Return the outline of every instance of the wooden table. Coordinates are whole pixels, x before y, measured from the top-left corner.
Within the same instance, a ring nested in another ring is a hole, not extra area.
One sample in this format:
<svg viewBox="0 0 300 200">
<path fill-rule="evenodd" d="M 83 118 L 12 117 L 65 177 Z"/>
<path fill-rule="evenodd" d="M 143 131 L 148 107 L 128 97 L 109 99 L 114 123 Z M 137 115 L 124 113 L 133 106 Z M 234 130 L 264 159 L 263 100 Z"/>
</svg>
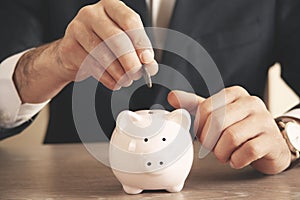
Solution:
<svg viewBox="0 0 300 200">
<path fill-rule="evenodd" d="M 170 199 L 174 200 L 189 199 L 291 199 L 300 199 L 300 166 L 278 175 L 272 176 L 265 176 L 255 171 L 251 167 L 240 170 L 233 170 L 227 165 L 221 164 L 211 155 L 202 160 L 195 158 L 192 170 L 187 180 L 183 191 L 179 193 L 169 193 L 165 191 L 147 191 L 137 195 L 128 195 L 124 193 L 120 184 L 112 173 L 110 168 L 106 167 L 91 156 L 81 144 L 63 145 L 49 145 L 28 147 L 2 146 L 0 142 L 0 199 L 45 199 L 49 200 L 56 199 L 157 199 Z"/>
</svg>

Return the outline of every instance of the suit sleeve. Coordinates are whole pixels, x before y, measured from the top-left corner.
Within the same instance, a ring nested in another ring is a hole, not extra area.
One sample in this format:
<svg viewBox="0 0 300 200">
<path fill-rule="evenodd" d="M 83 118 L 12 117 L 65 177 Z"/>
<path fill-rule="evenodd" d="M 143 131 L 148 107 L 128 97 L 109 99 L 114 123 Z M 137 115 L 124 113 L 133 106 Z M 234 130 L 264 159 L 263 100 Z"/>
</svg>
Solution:
<svg viewBox="0 0 300 200">
<path fill-rule="evenodd" d="M 282 71 L 281 76 L 286 82 L 299 96 L 300 94 L 300 11 L 300 1 L 296 0 L 277 0 L 276 24 L 276 28 L 275 32 L 276 36 L 276 51 L 277 59 L 282 67 Z"/>
<path fill-rule="evenodd" d="M 46 1 L 32 0 L 23 1 L 21 0 L 2 0 L 0 3 L 0 22 L 1 26 L 0 37 L 0 63 L 8 57 L 17 53 L 24 50 L 37 46 L 43 43 L 43 36 L 44 34 L 42 25 L 44 17 L 43 14 L 43 8 Z M 29 126 L 34 118 L 31 119 L 18 126 L 14 128 L 0 128 L 0 140 L 17 134 L 24 130 L 28 126 Z M 9 102 L 9 99 L 5 100 Z"/>
<path fill-rule="evenodd" d="M 45 10 L 44 5 L 46 1 L 34 0 L 2 0 L 0 3 L 0 21 L 1 27 L 0 36 L 0 62 L 6 58 L 21 51 L 34 47 L 43 43 L 43 36 L 44 34 L 42 25 L 43 23 Z"/>
<path fill-rule="evenodd" d="M 34 120 L 37 117 L 35 116 L 33 117 L 29 120 L 22 124 L 16 127 L 12 128 L 7 128 L 9 129 L 3 128 L 0 127 L 0 140 L 3 140 L 4 139 L 18 134 L 28 127 Z"/>
</svg>

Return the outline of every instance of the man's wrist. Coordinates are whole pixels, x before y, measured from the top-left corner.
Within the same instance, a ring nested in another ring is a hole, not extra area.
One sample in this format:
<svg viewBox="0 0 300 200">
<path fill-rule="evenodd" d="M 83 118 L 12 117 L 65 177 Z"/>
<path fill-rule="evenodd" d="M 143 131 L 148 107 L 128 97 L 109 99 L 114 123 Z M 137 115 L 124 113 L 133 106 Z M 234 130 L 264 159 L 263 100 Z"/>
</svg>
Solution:
<svg viewBox="0 0 300 200">
<path fill-rule="evenodd" d="M 38 57 L 37 62 L 38 62 L 40 66 L 46 66 L 50 74 L 54 76 L 54 77 L 58 82 L 63 84 L 68 83 L 69 83 L 74 80 L 77 72 L 67 69 L 62 61 L 62 57 L 61 52 L 59 46 L 62 39 L 60 39 L 48 44 L 46 44 L 47 48 L 45 48 L 42 54 Z"/>
<path fill-rule="evenodd" d="M 300 120 L 297 118 L 292 117 L 288 116 L 280 116 L 282 117 L 277 117 L 275 120 L 279 128 L 282 135 L 286 142 L 288 147 L 289 147 L 291 154 L 291 163 L 299 159 L 299 142 L 297 143 L 294 136 L 291 135 L 299 134 L 298 138 L 299 137 L 300 139 L 300 130 L 299 132 L 300 128 L 292 130 L 291 130 L 290 129 L 288 133 L 287 126 L 289 122 L 289 125 L 295 125 L 300 127 Z M 294 131 L 295 132 L 291 132 L 291 131 Z M 296 143 L 296 147 L 295 145 Z"/>
<path fill-rule="evenodd" d="M 16 67 L 13 77 L 14 82 L 20 97 L 23 103 L 40 103 L 52 98 L 66 85 L 70 82 L 64 75 L 62 71 L 62 68 L 59 63 L 55 50 L 57 44 L 57 40 L 55 42 L 48 44 L 42 46 L 31 50 L 25 53 L 19 60 Z"/>
<path fill-rule="evenodd" d="M 0 63 L 0 127 L 7 129 L 19 126 L 30 119 L 40 111 L 49 101 L 44 102 L 39 104 L 27 104 L 29 103 L 22 104 L 22 102 L 12 79 L 15 69 L 17 63 L 20 59 L 22 55 L 31 50 L 31 49 L 18 53 L 10 56 Z"/>
</svg>

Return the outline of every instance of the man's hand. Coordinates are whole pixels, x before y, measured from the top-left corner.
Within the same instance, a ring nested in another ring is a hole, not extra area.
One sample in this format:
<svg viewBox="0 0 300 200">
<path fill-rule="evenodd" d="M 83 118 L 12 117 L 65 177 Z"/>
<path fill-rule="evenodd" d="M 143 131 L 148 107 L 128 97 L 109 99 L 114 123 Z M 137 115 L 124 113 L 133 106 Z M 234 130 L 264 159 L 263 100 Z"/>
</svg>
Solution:
<svg viewBox="0 0 300 200">
<path fill-rule="evenodd" d="M 68 26 L 63 38 L 47 45 L 34 49 L 22 56 L 17 66 L 14 78 L 17 87 L 23 102 L 38 103 L 53 97 L 68 83 L 75 80 L 82 80 L 90 76 L 92 76 L 98 80 L 109 89 L 114 90 L 131 85 L 132 81 L 141 78 L 141 68 L 143 64 L 147 64 L 150 75 L 157 73 L 158 69 L 150 41 L 146 34 L 141 20 L 138 14 L 128 7 L 122 1 L 116 0 L 103 0 L 95 4 L 87 6 L 82 8 Z"/>
<path fill-rule="evenodd" d="M 184 108 L 196 116 L 194 124 L 195 132 L 200 142 L 207 148 L 213 150 L 216 157 L 220 162 L 225 163 L 229 162 L 232 168 L 239 169 L 251 164 L 254 168 L 263 173 L 270 174 L 280 173 L 290 165 L 291 161 L 291 153 L 274 120 L 272 116 L 267 109 L 262 100 L 257 97 L 249 95 L 247 91 L 241 87 L 236 86 L 227 88 L 216 94 L 206 99 L 193 94 L 180 91 L 171 91 L 168 97 L 169 103 L 176 108 Z"/>
</svg>

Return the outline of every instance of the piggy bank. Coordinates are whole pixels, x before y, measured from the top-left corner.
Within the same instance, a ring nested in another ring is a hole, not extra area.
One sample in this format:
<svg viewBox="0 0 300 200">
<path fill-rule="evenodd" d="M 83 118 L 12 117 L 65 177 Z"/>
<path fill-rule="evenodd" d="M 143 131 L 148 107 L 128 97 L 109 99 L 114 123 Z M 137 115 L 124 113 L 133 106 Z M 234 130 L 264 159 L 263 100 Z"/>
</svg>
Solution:
<svg viewBox="0 0 300 200">
<path fill-rule="evenodd" d="M 192 138 L 189 132 L 191 121 L 189 113 L 183 109 L 178 109 L 172 112 L 162 110 L 143 110 L 135 112 L 129 111 L 122 111 L 118 116 L 116 122 L 116 126 L 112 135 L 109 148 L 109 160 L 113 173 L 122 185 L 125 192 L 129 194 L 136 194 L 140 193 L 144 190 L 166 190 L 170 192 L 178 192 L 182 190 L 186 179 L 191 169 L 193 158 L 193 143 Z"/>
</svg>

